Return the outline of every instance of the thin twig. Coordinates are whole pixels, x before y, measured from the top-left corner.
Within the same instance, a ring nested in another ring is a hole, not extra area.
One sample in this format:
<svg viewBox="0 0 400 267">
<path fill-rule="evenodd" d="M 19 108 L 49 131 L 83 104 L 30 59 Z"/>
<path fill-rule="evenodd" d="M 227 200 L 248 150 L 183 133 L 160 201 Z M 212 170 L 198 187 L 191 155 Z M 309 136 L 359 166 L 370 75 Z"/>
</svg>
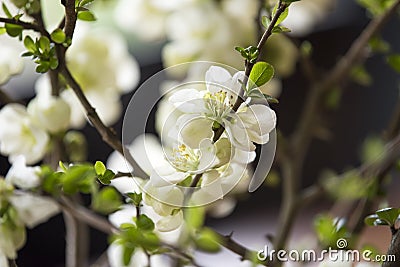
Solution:
<svg viewBox="0 0 400 267">
<path fill-rule="evenodd" d="M 127 160 L 133 168 L 133 172 L 138 176 L 142 178 L 149 178 L 148 174 L 140 167 L 134 159 L 129 150 L 123 146 L 121 142 L 116 136 L 115 132 L 110 128 L 106 126 L 100 118 L 95 109 L 89 102 L 82 90 L 80 86 L 73 77 L 67 67 L 63 64 L 64 65 L 60 65 L 60 71 L 67 83 L 72 89 L 80 101 L 87 113 L 87 116 L 92 125 L 96 128 L 99 133 L 104 141 L 121 154 L 124 155 Z"/>
<path fill-rule="evenodd" d="M 0 22 L 16 25 L 20 26 L 27 30 L 33 30 L 40 33 L 44 36 L 48 37 L 49 39 L 51 38 L 49 33 L 45 29 L 34 23 L 25 22 L 20 20 L 16 20 L 11 18 L 8 18 L 0 17 Z"/>
</svg>

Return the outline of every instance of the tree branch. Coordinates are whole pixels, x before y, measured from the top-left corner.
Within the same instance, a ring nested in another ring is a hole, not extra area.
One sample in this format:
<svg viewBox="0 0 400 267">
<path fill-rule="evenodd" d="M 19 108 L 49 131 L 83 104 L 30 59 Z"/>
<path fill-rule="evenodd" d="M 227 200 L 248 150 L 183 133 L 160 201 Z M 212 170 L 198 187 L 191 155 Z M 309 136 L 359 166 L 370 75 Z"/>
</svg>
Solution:
<svg viewBox="0 0 400 267">
<path fill-rule="evenodd" d="M 50 34 L 45 30 L 47 29 L 43 28 L 36 24 L 13 19 L 0 17 L 0 22 L 16 25 L 23 27 L 26 30 L 33 30 L 40 33 L 44 36 L 49 37 L 47 38 L 51 39 Z"/>
<path fill-rule="evenodd" d="M 399 230 L 395 230 L 392 236 L 392 238 L 390 246 L 387 253 L 388 256 L 391 257 L 394 255 L 395 259 L 394 261 L 387 261 L 383 263 L 382 267 L 397 267 L 399 266 L 400 252 L 400 232 Z"/>
<path fill-rule="evenodd" d="M 60 67 L 60 72 L 65 79 L 67 83 L 72 89 L 78 98 L 87 113 L 87 116 L 92 125 L 95 127 L 105 142 L 122 155 L 124 155 L 128 162 L 132 165 L 134 174 L 138 176 L 144 178 L 148 178 L 148 174 L 139 166 L 130 153 L 128 149 L 123 146 L 121 142 L 116 136 L 115 132 L 110 128 L 105 125 L 98 115 L 94 107 L 90 104 L 88 100 L 84 94 L 80 86 L 73 77 L 67 67 L 63 63 Z"/>
</svg>

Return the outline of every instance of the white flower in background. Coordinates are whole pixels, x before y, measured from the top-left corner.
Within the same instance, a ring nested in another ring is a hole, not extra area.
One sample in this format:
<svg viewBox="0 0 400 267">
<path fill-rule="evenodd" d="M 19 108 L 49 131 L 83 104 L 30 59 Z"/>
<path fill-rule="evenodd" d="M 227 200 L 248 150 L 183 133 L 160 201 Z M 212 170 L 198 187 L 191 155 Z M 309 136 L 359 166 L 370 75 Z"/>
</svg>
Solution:
<svg viewBox="0 0 400 267">
<path fill-rule="evenodd" d="M 22 58 L 20 56 L 20 51 L 17 49 L 4 43 L 0 43 L 0 85 L 5 83 L 13 76 L 22 72 L 24 65 Z"/>
<path fill-rule="evenodd" d="M 0 221 L 0 264 L 3 264 L 9 261 L 6 259 L 16 259 L 18 250 L 25 244 L 26 238 L 26 232 L 25 225 L 31 228 L 45 221 L 59 212 L 59 207 L 51 198 L 36 196 L 29 193 L 19 192 L 14 191 L 14 187 L 10 184 L 10 180 L 8 178 L 5 180 L 0 177 L 0 207 L 2 210 L 2 217 Z M 9 266 L 7 265 L 0 265 L 1 266 Z"/>
<path fill-rule="evenodd" d="M 26 167 L 26 160 L 24 156 L 21 155 L 16 157 L 12 166 L 9 170 L 5 178 L 7 182 L 22 189 L 31 189 L 39 186 L 41 182 L 39 175 L 41 170 L 39 166 L 33 167 Z"/>
<path fill-rule="evenodd" d="M 9 160 L 13 162 L 17 156 L 21 155 L 25 156 L 27 164 L 32 164 L 37 162 L 42 159 L 45 154 L 49 138 L 48 134 L 44 130 L 33 123 L 25 107 L 19 104 L 8 104 L 0 110 L 0 125 L 4 125 L 0 129 L 0 152 L 5 155 L 9 156 Z"/>
<path fill-rule="evenodd" d="M 35 196 L 35 195 L 27 193 L 20 194 L 16 194 L 10 197 L 9 200 L 10 202 L 16 210 L 20 219 L 24 224 L 30 228 L 32 228 L 40 224 L 46 222 L 50 218 L 59 213 L 60 209 L 54 200 L 48 197 Z"/>
<path fill-rule="evenodd" d="M 296 36 L 303 36 L 311 32 L 318 23 L 326 16 L 336 3 L 336 0 L 302 0 L 302 1 L 291 4 L 289 8 L 289 14 L 283 23 L 284 25 L 292 30 L 292 34 Z"/>
<path fill-rule="evenodd" d="M 95 107 L 101 119 L 107 124 L 112 124 L 118 119 L 122 111 L 120 96 L 134 89 L 138 82 L 140 77 L 138 64 L 134 58 L 129 54 L 127 46 L 123 38 L 114 31 L 98 28 L 94 29 L 90 28 L 85 24 L 78 24 L 74 37 L 74 42 L 68 50 L 66 56 L 67 64 L 73 76 L 81 86 L 90 103 Z M 66 89 L 61 92 L 61 98 L 69 104 L 71 115 L 70 123 L 72 127 L 77 128 L 83 127 L 86 121 L 86 113 L 79 100 L 71 89 Z M 51 90 L 51 85 L 48 76 L 42 76 L 36 82 L 35 87 L 38 94 L 48 95 Z"/>
<path fill-rule="evenodd" d="M 31 115 L 33 121 L 46 130 L 51 133 L 56 133 L 67 129 L 70 123 L 71 110 L 70 107 L 64 99 L 57 97 L 52 96 L 50 93 L 47 94 L 40 91 L 35 98 L 31 100 L 27 108 L 28 113 Z"/>
<path fill-rule="evenodd" d="M 118 26 L 126 32 L 133 33 L 143 40 L 148 42 L 155 41 L 163 41 L 166 37 L 166 32 L 165 28 L 166 18 L 175 10 L 183 8 L 196 0 L 167 0 L 169 1 L 161 0 L 118 0 L 115 9 L 114 18 Z"/>
<path fill-rule="evenodd" d="M 200 1 L 186 7 L 178 9 L 169 16 L 166 26 L 167 35 L 170 42 L 163 49 L 163 64 L 167 67 L 186 62 L 200 60 L 205 60 L 214 61 L 237 67 L 242 66 L 243 62 L 241 58 L 233 48 L 236 44 L 245 46 L 251 43 L 255 36 L 242 29 L 243 24 L 234 23 L 228 15 L 224 14 L 218 5 L 212 1 Z M 187 70 L 183 68 L 177 69 L 171 68 L 171 74 L 177 76 L 183 76 Z"/>
</svg>

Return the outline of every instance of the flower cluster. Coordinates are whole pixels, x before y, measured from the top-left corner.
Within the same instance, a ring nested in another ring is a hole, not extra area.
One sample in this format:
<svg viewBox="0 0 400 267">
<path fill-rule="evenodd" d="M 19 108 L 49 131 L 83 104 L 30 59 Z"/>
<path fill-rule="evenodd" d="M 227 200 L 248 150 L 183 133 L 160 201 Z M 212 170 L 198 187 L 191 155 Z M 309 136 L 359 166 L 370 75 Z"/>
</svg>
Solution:
<svg viewBox="0 0 400 267">
<path fill-rule="evenodd" d="M 244 72 L 231 73 L 219 66 L 211 66 L 205 73 L 205 82 L 197 86 L 186 84 L 173 88 L 163 100 L 168 107 L 163 109 L 162 116 L 157 116 L 157 124 L 163 126 L 158 129 L 161 141 L 153 135 L 145 134 L 136 138 L 129 148 L 138 164 L 150 175 L 150 180 L 124 177 L 113 179 L 110 183 L 124 194 L 131 193 L 143 194 L 141 213 L 145 214 L 155 222 L 155 229 L 162 240 L 174 243 L 185 230 L 183 207 L 205 206 L 209 213 L 218 217 L 226 216 L 233 210 L 236 201 L 229 195 L 245 191 L 251 175 L 249 164 L 256 159 L 256 144 L 264 144 L 269 142 L 269 136 L 276 126 L 276 116 L 274 111 L 268 107 L 267 102 L 242 95 Z M 109 158 L 108 165 L 113 171 L 133 171 L 124 166 L 123 157 L 114 152 Z M 115 255 L 115 262 L 120 262 L 122 250 L 114 244 L 110 247 L 110 255 Z M 136 209 L 123 208 L 123 214 L 129 213 L 131 217 L 135 216 Z M 111 221 L 120 217 L 122 210 L 112 216 Z"/>
</svg>

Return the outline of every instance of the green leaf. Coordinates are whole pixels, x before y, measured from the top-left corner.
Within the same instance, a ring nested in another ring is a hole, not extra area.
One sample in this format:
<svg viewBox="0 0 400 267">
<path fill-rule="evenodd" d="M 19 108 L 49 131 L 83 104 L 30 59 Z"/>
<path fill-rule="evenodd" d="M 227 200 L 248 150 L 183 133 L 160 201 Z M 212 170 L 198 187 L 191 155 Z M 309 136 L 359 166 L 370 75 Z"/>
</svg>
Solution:
<svg viewBox="0 0 400 267">
<path fill-rule="evenodd" d="M 29 36 L 26 36 L 24 39 L 24 45 L 28 50 L 28 51 L 32 53 L 36 53 L 37 52 L 37 48 L 35 43 L 33 39 Z"/>
<path fill-rule="evenodd" d="M 195 240 L 196 247 L 200 250 L 211 253 L 216 253 L 220 251 L 221 250 L 221 246 L 220 244 L 222 241 L 219 237 L 215 232 L 208 228 L 205 228 L 200 232 Z"/>
<path fill-rule="evenodd" d="M 376 211 L 376 213 L 379 218 L 380 219 L 386 222 L 391 226 L 395 225 L 396 221 L 400 214 L 400 209 L 398 208 L 386 208 L 384 209 L 383 209 Z"/>
<path fill-rule="evenodd" d="M 107 169 L 105 165 L 100 161 L 96 161 L 95 165 L 94 166 L 95 170 L 97 175 L 104 175 Z"/>
<path fill-rule="evenodd" d="M 387 57 L 387 61 L 388 63 L 395 71 L 400 73 L 400 54 L 393 54 L 395 55 L 391 55 Z"/>
<path fill-rule="evenodd" d="M 39 73 L 45 73 L 50 69 L 50 65 L 49 62 L 45 61 L 42 61 L 36 68 L 36 72 Z"/>
<path fill-rule="evenodd" d="M 267 28 L 268 28 L 271 22 L 269 18 L 266 16 L 262 16 L 261 22 L 264 27 Z"/>
<path fill-rule="evenodd" d="M 8 23 L 6 23 L 5 26 L 6 31 L 8 35 L 12 37 L 16 37 L 20 35 L 21 35 L 22 31 L 23 31 L 23 27 L 21 26 Z"/>
<path fill-rule="evenodd" d="M 65 172 L 67 172 L 68 168 L 66 167 L 62 161 L 59 161 L 59 167 Z"/>
<path fill-rule="evenodd" d="M 129 265 L 133 254 L 135 250 L 135 247 L 124 246 L 123 249 L 123 260 L 124 266 L 128 266 Z"/>
<path fill-rule="evenodd" d="M 363 65 L 359 65 L 354 67 L 353 67 L 350 73 L 350 75 L 353 81 L 359 84 L 364 86 L 368 86 L 372 84 L 372 78 Z"/>
<path fill-rule="evenodd" d="M 268 103 L 274 104 L 278 104 L 279 102 L 279 100 L 269 95 L 265 94 L 263 94 L 264 98 L 266 99 Z"/>
<path fill-rule="evenodd" d="M 109 214 L 119 209 L 123 203 L 121 200 L 121 196 L 120 195 L 114 188 L 109 186 L 110 187 L 105 187 L 92 197 L 92 208 L 96 211 L 103 214 Z"/>
<path fill-rule="evenodd" d="M 110 184 L 112 179 L 114 179 L 115 175 L 115 173 L 108 169 L 107 169 L 104 174 L 105 175 L 98 175 L 98 178 L 101 183 L 105 185 L 109 185 Z"/>
<path fill-rule="evenodd" d="M 95 0 L 83 0 L 79 3 L 79 7 L 80 5 L 81 7 L 89 4 L 93 2 Z"/>
<path fill-rule="evenodd" d="M 5 27 L 0 27 L 0 35 L 5 34 L 7 32 Z"/>
<path fill-rule="evenodd" d="M 59 29 L 54 30 L 51 34 L 51 39 L 56 43 L 60 44 L 64 42 L 66 38 L 66 36 L 63 30 Z"/>
<path fill-rule="evenodd" d="M 136 193 L 127 193 L 127 196 L 131 199 L 133 204 L 137 207 L 141 205 L 140 204 L 142 200 L 142 194 Z"/>
<path fill-rule="evenodd" d="M 8 18 L 12 18 L 13 17 L 9 10 L 4 2 L 2 4 L 2 8 L 5 14 Z"/>
<path fill-rule="evenodd" d="M 50 50 L 50 40 L 46 37 L 45 36 L 41 36 L 39 39 L 38 44 L 38 46 L 42 53 L 48 53 Z"/>
<path fill-rule="evenodd" d="M 272 30 L 273 33 L 283 33 L 290 32 L 292 31 L 288 28 L 283 26 L 275 26 Z"/>
<path fill-rule="evenodd" d="M 289 9 L 287 7 L 282 13 L 277 20 L 276 25 L 275 23 L 276 27 L 278 25 L 286 19 L 289 13 Z M 280 2 L 279 0 L 274 7 L 273 11 L 272 12 L 272 17 L 274 17 L 278 9 L 279 5 L 279 1 Z"/>
<path fill-rule="evenodd" d="M 51 69 L 54 70 L 58 67 L 58 59 L 54 57 L 52 57 L 49 62 L 50 66 Z"/>
<path fill-rule="evenodd" d="M 367 216 L 364 220 L 365 224 L 369 226 L 375 226 L 376 224 L 375 225 L 376 220 L 379 220 L 378 215 L 374 214 L 372 215 Z"/>
<path fill-rule="evenodd" d="M 89 193 L 93 191 L 93 187 L 95 182 L 96 176 L 93 166 L 89 165 L 74 165 L 68 169 L 68 170 L 65 174 L 63 181 L 63 189 L 66 194 L 73 194 L 78 192 Z"/>
<path fill-rule="evenodd" d="M 203 207 L 190 207 L 188 208 L 187 208 L 184 214 L 185 216 L 185 221 L 189 228 L 198 229 L 204 225 L 205 215 L 205 208 Z"/>
<path fill-rule="evenodd" d="M 137 217 L 136 224 L 138 228 L 139 229 L 143 231 L 153 231 L 155 227 L 155 226 L 152 220 L 147 216 L 143 214 L 142 214 Z"/>
<path fill-rule="evenodd" d="M 368 44 L 371 50 L 376 53 L 385 53 L 389 52 L 391 48 L 389 43 L 388 43 L 380 37 L 376 36 L 370 39 Z"/>
<path fill-rule="evenodd" d="M 92 12 L 90 11 L 82 11 L 80 12 L 79 12 L 77 16 L 78 18 L 79 19 L 85 21 L 95 21 L 96 19 L 96 18 Z"/>
<path fill-rule="evenodd" d="M 274 74 L 274 68 L 269 63 L 265 62 L 259 62 L 254 65 L 254 66 L 250 74 L 250 79 L 255 85 L 259 87 L 263 85 L 271 80 Z"/>
</svg>

